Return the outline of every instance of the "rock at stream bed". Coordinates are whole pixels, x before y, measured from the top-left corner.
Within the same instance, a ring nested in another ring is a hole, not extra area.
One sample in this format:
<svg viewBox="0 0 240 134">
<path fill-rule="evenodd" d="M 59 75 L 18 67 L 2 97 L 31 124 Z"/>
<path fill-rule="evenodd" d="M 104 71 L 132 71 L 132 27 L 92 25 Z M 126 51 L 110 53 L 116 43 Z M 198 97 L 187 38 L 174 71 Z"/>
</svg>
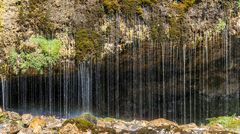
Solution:
<svg viewBox="0 0 240 134">
<path fill-rule="evenodd" d="M 17 134 L 34 134 L 32 130 L 33 129 L 28 128 L 24 128 L 20 130 Z"/>
<path fill-rule="evenodd" d="M 22 120 L 23 124 L 28 126 L 32 120 L 33 118 L 34 117 L 30 114 L 23 114 L 22 116 Z"/>
<path fill-rule="evenodd" d="M 71 124 L 69 123 L 67 124 L 62 128 L 59 130 L 59 134 L 81 134 L 81 133 L 75 124 Z"/>
<path fill-rule="evenodd" d="M 18 113 L 14 112 L 7 112 L 9 119 L 14 121 L 21 120 L 21 117 Z"/>
<path fill-rule="evenodd" d="M 205 125 L 199 126 L 193 123 L 180 125 L 174 122 L 161 118 L 150 121 L 140 120 L 126 121 L 118 119 L 110 118 L 97 118 L 92 115 L 81 115 L 75 118 L 69 119 L 59 119 L 52 116 L 34 116 L 30 114 L 25 114 L 21 116 L 19 114 L 12 112 L 3 112 L 2 115 L 6 115 L 6 121 L 0 123 L 0 134 L 213 134 L 211 133 L 220 134 L 234 134 L 238 132 L 233 132 L 226 128 L 225 128 L 219 124 L 213 125 Z"/>
</svg>

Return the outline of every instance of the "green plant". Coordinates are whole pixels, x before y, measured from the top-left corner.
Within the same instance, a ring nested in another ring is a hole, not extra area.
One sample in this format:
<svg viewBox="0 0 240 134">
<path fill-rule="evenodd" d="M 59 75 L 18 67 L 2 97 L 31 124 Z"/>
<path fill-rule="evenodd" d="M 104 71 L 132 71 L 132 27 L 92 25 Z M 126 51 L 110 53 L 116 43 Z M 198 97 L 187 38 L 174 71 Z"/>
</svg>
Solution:
<svg viewBox="0 0 240 134">
<path fill-rule="evenodd" d="M 42 50 L 43 54 L 46 54 L 44 55 L 48 57 L 46 58 L 49 58 L 49 64 L 53 64 L 57 61 L 59 57 L 59 53 L 61 45 L 61 41 L 57 39 L 49 40 L 48 40 L 41 36 L 36 37 L 32 38 L 31 37 L 31 42 L 32 42 L 39 45 L 41 50 Z"/>
<path fill-rule="evenodd" d="M 219 19 L 216 27 L 216 30 L 219 32 L 225 29 L 226 25 L 226 22 L 221 19 Z"/>
<path fill-rule="evenodd" d="M 78 31 L 75 36 L 75 40 L 76 46 L 75 44 L 76 52 L 76 57 L 77 61 L 83 61 L 93 57 L 99 57 L 102 51 L 102 39 L 100 35 L 96 32 L 89 29 L 82 29 Z"/>
<path fill-rule="evenodd" d="M 234 115 L 230 116 L 224 116 L 213 118 L 206 119 L 209 121 L 208 125 L 215 125 L 219 124 L 223 126 L 223 127 L 227 129 L 232 130 L 240 129 L 240 119 L 238 118 Z"/>
<path fill-rule="evenodd" d="M 16 49 L 12 49 L 9 55 L 8 60 L 9 65 L 12 66 L 13 71 L 17 74 L 20 72 L 25 73 L 27 70 L 32 69 L 33 69 L 41 73 L 43 73 L 44 68 L 54 65 L 58 61 L 59 57 L 59 52 L 61 45 L 61 41 L 60 41 L 56 39 L 52 40 L 48 40 L 43 37 L 39 36 L 38 37 L 34 37 L 30 38 L 30 42 L 33 43 L 37 44 L 38 46 L 34 52 L 26 52 L 22 50 L 16 51 Z"/>
</svg>

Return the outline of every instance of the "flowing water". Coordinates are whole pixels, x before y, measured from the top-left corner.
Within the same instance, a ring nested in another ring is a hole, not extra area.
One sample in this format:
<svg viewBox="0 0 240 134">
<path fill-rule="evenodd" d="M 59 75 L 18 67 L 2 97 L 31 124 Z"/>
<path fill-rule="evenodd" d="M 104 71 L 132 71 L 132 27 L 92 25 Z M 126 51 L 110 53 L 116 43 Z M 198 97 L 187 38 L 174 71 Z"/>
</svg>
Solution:
<svg viewBox="0 0 240 134">
<path fill-rule="evenodd" d="M 235 39 L 231 40 L 228 33 L 222 34 L 194 33 L 195 40 L 190 46 L 180 45 L 182 43 L 171 41 L 146 43 L 136 40 L 131 44 L 127 45 L 124 51 L 120 52 L 118 51 L 114 54 L 110 54 L 101 60 L 90 60 L 77 64 L 73 62 L 67 61 L 61 63 L 61 67 L 57 69 L 50 67 L 45 75 L 31 76 L 24 75 L 1 77 L 1 93 L 2 107 L 7 110 L 13 110 L 22 113 L 26 113 L 55 115 L 61 117 L 71 117 L 76 116 L 84 112 L 90 112 L 97 116 L 103 117 L 107 116 L 119 118 L 136 119 L 150 119 L 162 117 L 181 123 L 195 122 L 199 122 L 203 121 L 207 118 L 222 115 L 239 114 L 239 83 L 240 77 L 238 68 L 239 62 L 239 40 Z"/>
</svg>

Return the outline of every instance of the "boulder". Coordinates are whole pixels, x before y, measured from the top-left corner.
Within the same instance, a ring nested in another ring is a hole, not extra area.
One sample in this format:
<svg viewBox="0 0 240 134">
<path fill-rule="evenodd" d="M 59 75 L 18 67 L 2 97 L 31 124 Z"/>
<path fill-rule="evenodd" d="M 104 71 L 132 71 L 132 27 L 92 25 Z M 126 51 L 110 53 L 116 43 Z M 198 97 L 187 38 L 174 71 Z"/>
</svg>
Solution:
<svg viewBox="0 0 240 134">
<path fill-rule="evenodd" d="M 65 121 L 64 120 L 63 126 L 64 126 L 69 123 L 72 124 L 76 125 L 76 127 L 80 130 L 84 132 L 86 132 L 90 130 L 94 130 L 96 126 L 96 125 L 81 117 L 77 117 L 75 118 L 69 119 Z"/>
<path fill-rule="evenodd" d="M 69 123 L 67 124 L 59 130 L 59 134 L 81 134 L 81 133 L 75 124 L 71 124 Z"/>
<path fill-rule="evenodd" d="M 181 125 L 178 127 L 179 129 L 178 128 L 179 132 L 184 133 L 188 133 L 195 132 L 193 131 L 199 127 L 194 123 L 189 123 L 191 124 L 187 124 Z"/>
<path fill-rule="evenodd" d="M 32 129 L 28 128 L 24 128 L 20 130 L 17 134 L 34 134 Z"/>
<path fill-rule="evenodd" d="M 33 117 L 31 124 L 30 122 L 29 128 L 33 129 L 33 132 L 36 133 L 41 133 L 42 132 L 42 128 L 46 126 L 46 122 L 44 118 L 42 117 L 35 117 L 34 119 Z"/>
<path fill-rule="evenodd" d="M 163 118 L 158 118 L 160 119 L 156 119 L 149 122 L 149 126 L 156 127 L 164 127 L 169 126 L 176 127 L 179 125 L 177 123 L 167 120 Z"/>
<path fill-rule="evenodd" d="M 32 120 L 33 118 L 34 117 L 30 114 L 23 114 L 22 116 L 22 120 L 23 124 L 28 126 Z"/>
<path fill-rule="evenodd" d="M 89 113 L 82 113 L 84 114 L 80 115 L 80 118 L 84 118 L 83 119 L 88 121 L 92 123 L 93 124 L 97 124 L 97 118 L 91 114 Z"/>
<path fill-rule="evenodd" d="M 21 120 L 21 117 L 18 113 L 14 112 L 7 112 L 9 119 L 14 121 Z"/>
</svg>

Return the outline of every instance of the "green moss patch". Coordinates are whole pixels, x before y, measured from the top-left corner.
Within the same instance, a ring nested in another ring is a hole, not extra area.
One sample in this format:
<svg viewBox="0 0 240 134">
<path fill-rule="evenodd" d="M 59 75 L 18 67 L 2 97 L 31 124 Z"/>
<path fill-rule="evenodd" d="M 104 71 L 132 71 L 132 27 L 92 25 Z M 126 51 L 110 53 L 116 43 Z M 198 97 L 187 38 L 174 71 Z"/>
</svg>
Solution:
<svg viewBox="0 0 240 134">
<path fill-rule="evenodd" d="M 177 17 L 173 17 L 169 19 L 170 28 L 169 29 L 169 37 L 173 40 L 179 40 L 181 36 L 181 24 L 180 19 L 176 18 Z"/>
<path fill-rule="evenodd" d="M 206 119 L 209 121 L 208 125 L 215 125 L 219 124 L 223 126 L 225 128 L 231 130 L 235 130 L 240 129 L 240 119 L 235 116 L 235 115 L 231 116 L 219 116 L 221 117 Z"/>
<path fill-rule="evenodd" d="M 96 32 L 92 30 L 88 29 L 81 29 L 76 33 L 75 37 L 75 41 L 76 55 L 76 60 L 79 61 L 83 61 L 87 60 L 91 58 L 94 58 L 99 57 L 103 49 L 102 46 L 103 42 L 101 36 Z"/>
<path fill-rule="evenodd" d="M 95 124 L 92 123 L 86 119 L 85 118 L 86 115 L 82 116 L 80 116 L 75 118 L 69 119 L 64 122 L 63 125 L 64 126 L 69 123 L 71 124 L 75 124 L 79 130 L 85 131 L 90 130 L 95 130 Z"/>
<path fill-rule="evenodd" d="M 9 118 L 7 114 L 5 113 L 0 113 L 0 124 L 5 123 L 3 122 L 9 121 Z"/>
<path fill-rule="evenodd" d="M 158 1 L 156 0 L 103 0 L 103 4 L 104 8 L 107 13 L 111 13 L 120 12 L 128 16 L 132 16 L 136 14 L 139 15 L 141 15 L 143 12 L 143 7 L 151 7 Z"/>
<path fill-rule="evenodd" d="M 91 114 L 89 113 L 84 113 L 80 115 L 80 118 L 84 119 L 94 124 L 97 124 L 97 118 Z"/>
</svg>

